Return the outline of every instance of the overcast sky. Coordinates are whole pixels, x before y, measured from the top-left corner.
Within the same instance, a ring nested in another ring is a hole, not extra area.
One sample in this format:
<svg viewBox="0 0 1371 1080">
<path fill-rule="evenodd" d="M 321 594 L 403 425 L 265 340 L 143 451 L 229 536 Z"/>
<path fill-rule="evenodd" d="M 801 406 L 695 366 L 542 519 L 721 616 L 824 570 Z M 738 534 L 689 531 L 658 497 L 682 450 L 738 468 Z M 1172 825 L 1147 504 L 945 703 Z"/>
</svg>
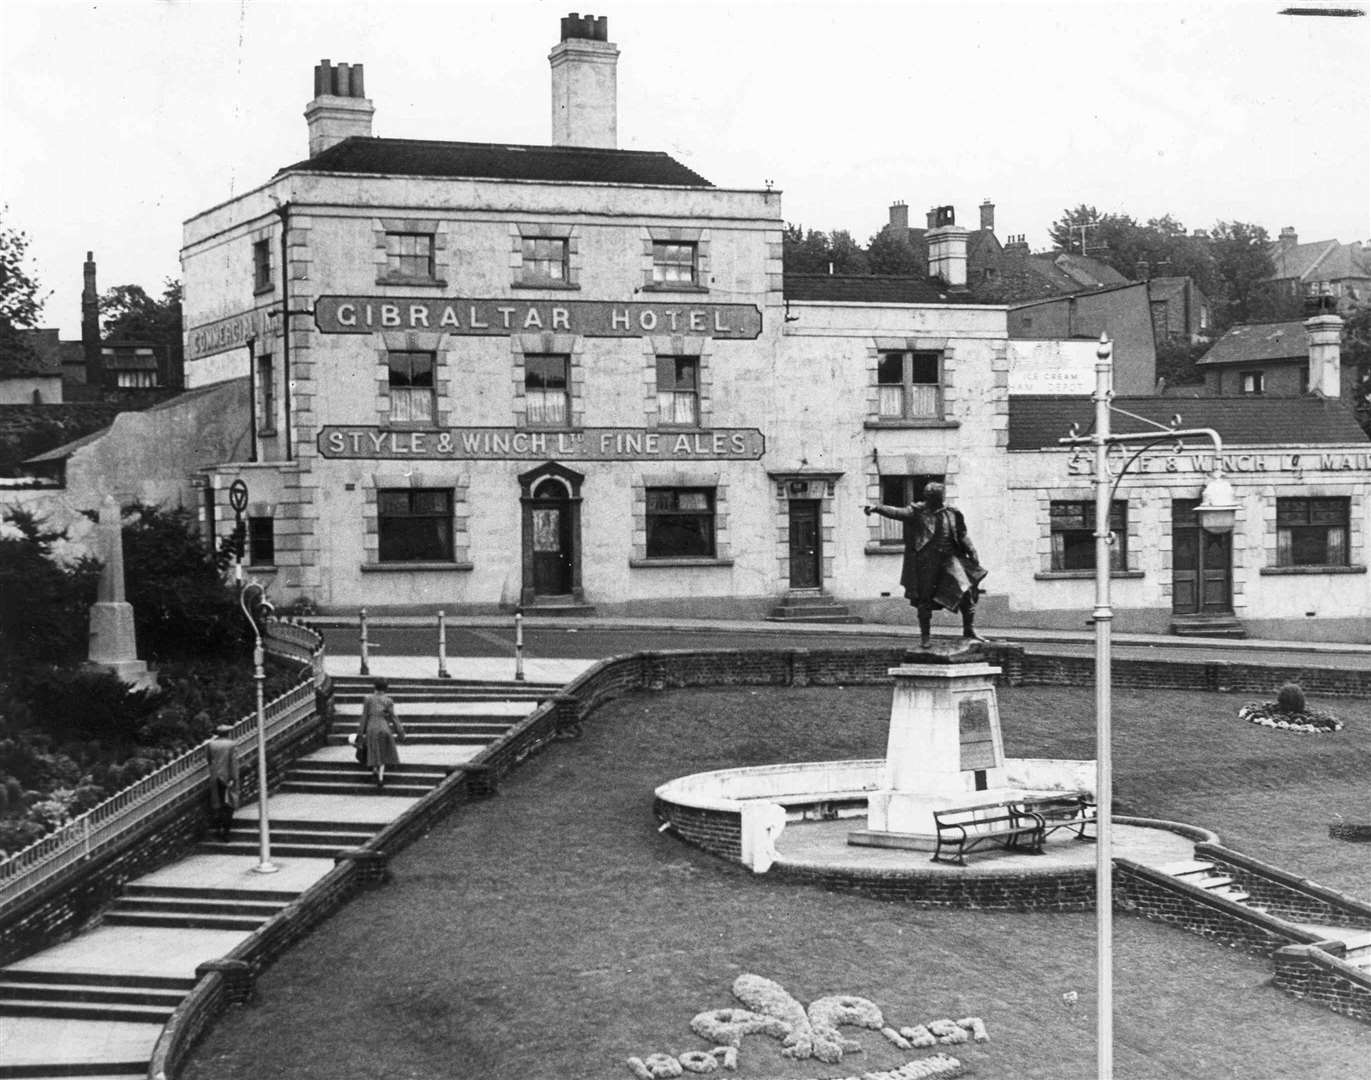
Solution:
<svg viewBox="0 0 1371 1080">
<path fill-rule="evenodd" d="M 667 151 L 720 187 L 759 188 L 769 181 L 784 192 L 783 217 L 808 228 L 847 229 L 863 243 L 885 223 L 891 201 L 907 201 L 915 222 L 930 205 L 953 203 L 961 223 L 975 226 L 982 199 L 995 201 L 997 234 L 1025 233 L 1034 249 L 1047 247 L 1046 228 L 1063 208 L 1084 202 L 1144 219 L 1169 212 L 1191 229 L 1231 219 L 1296 228 L 1301 239 L 1371 239 L 1371 19 L 1294 18 L 1277 14 L 1294 0 L 1000 0 L 833 2 L 612 0 L 590 10 L 609 17 L 609 39 L 619 46 L 619 140 L 622 148 Z M 0 199 L 9 204 L 8 222 L 31 234 L 31 263 L 51 295 L 41 323 L 78 337 L 82 259 L 95 250 L 101 289 L 135 282 L 154 292 L 178 271 L 181 224 L 188 216 L 266 181 L 277 168 L 308 156 L 304 109 L 318 60 L 364 63 L 377 136 L 546 144 L 550 137 L 549 53 L 571 1 L 281 0 L 2 0 L 0 24 Z"/>
</svg>

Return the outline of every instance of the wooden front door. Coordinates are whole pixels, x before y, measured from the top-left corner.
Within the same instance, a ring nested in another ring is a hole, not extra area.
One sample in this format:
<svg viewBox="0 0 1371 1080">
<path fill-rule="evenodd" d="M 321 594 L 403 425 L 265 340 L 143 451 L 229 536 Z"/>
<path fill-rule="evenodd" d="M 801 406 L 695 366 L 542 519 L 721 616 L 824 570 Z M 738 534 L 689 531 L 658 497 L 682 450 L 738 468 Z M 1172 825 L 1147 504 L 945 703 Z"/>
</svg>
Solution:
<svg viewBox="0 0 1371 1080">
<path fill-rule="evenodd" d="M 531 537 L 533 572 L 533 591 L 536 596 L 566 595 L 572 591 L 573 534 L 570 500 L 564 486 L 555 480 L 545 480 L 534 489 L 531 510 Z"/>
<path fill-rule="evenodd" d="M 1187 499 L 1172 501 L 1173 587 L 1173 613 L 1178 614 L 1218 615 L 1232 614 L 1232 558 L 1231 535 L 1208 533 L 1200 527 L 1196 511 L 1198 500 Z"/>
<path fill-rule="evenodd" d="M 819 521 L 819 510 L 820 504 L 818 500 L 793 500 L 789 500 L 789 584 L 791 588 L 819 588 L 821 581 L 821 537 Z"/>
</svg>

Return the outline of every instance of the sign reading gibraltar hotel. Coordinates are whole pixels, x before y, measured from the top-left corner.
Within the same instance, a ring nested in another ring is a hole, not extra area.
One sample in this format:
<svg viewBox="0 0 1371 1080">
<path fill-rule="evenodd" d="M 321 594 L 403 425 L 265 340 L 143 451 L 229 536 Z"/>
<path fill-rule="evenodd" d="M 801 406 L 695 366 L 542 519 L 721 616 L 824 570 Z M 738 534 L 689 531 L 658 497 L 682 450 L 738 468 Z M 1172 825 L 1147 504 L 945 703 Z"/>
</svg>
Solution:
<svg viewBox="0 0 1371 1080">
<path fill-rule="evenodd" d="M 325 426 L 319 433 L 317 444 L 322 457 L 336 459 L 540 460 L 551 458 L 566 460 L 759 460 L 765 452 L 765 438 L 759 430 L 748 428 L 718 428 L 687 431 L 625 428 L 589 428 L 552 431 L 478 427 L 425 430 L 397 430 L 360 426 Z"/>
<path fill-rule="evenodd" d="M 697 304 L 594 301 L 525 301 L 512 299 L 418 298 L 350 296 L 323 296 L 317 300 L 314 313 L 317 326 L 325 334 L 362 334 L 380 331 L 435 331 L 461 335 L 506 335 L 529 332 L 560 332 L 592 337 L 637 337 L 653 334 L 692 334 L 724 339 L 756 339 L 761 332 L 762 314 L 755 305 L 703 303 Z"/>
</svg>

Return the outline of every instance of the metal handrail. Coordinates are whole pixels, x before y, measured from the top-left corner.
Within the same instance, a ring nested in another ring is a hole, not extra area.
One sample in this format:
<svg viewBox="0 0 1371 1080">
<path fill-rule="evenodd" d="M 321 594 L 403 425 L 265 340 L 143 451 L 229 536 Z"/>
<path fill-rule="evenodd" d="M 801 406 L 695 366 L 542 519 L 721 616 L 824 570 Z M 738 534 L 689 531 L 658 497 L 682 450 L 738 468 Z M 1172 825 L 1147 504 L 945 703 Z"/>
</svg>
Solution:
<svg viewBox="0 0 1371 1080">
<path fill-rule="evenodd" d="M 142 823 L 195 790 L 204 790 L 208 781 L 208 767 L 202 742 L 0 863 L 0 918 L 14 905 L 69 868 L 100 854 L 138 828 Z M 310 676 L 265 705 L 267 743 L 291 734 L 315 713 L 315 690 L 325 679 L 323 638 L 304 627 L 276 620 L 266 624 L 265 649 L 285 659 L 311 664 Z M 255 740 L 256 714 L 250 713 L 233 725 L 231 736 L 241 751 L 251 751 Z"/>
</svg>

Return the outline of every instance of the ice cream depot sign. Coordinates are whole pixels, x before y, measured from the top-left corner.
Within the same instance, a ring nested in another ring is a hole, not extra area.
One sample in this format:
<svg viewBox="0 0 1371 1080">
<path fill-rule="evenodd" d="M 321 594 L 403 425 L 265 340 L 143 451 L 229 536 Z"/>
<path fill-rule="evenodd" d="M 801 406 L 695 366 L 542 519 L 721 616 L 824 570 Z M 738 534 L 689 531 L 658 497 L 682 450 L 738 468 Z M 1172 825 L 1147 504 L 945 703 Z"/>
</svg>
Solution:
<svg viewBox="0 0 1371 1080">
<path fill-rule="evenodd" d="M 723 339 L 756 339 L 761 331 L 761 312 L 755 305 L 590 301 L 527 301 L 512 299 L 409 298 L 353 296 L 323 296 L 316 301 L 314 315 L 319 331 L 328 334 L 364 334 L 380 331 L 431 331 L 470 336 L 492 336 L 544 331 L 570 333 L 590 337 L 638 337 L 655 334 L 691 334 Z"/>
<path fill-rule="evenodd" d="M 759 430 L 747 428 L 720 428 L 691 431 L 670 431 L 624 428 L 588 428 L 571 431 L 544 431 L 491 427 L 452 428 L 420 431 L 398 431 L 374 427 L 350 426 L 326 426 L 318 434 L 317 446 L 322 457 L 335 459 L 430 460 L 655 460 L 676 462 L 706 460 L 759 460 L 765 452 L 765 438 Z"/>
</svg>

